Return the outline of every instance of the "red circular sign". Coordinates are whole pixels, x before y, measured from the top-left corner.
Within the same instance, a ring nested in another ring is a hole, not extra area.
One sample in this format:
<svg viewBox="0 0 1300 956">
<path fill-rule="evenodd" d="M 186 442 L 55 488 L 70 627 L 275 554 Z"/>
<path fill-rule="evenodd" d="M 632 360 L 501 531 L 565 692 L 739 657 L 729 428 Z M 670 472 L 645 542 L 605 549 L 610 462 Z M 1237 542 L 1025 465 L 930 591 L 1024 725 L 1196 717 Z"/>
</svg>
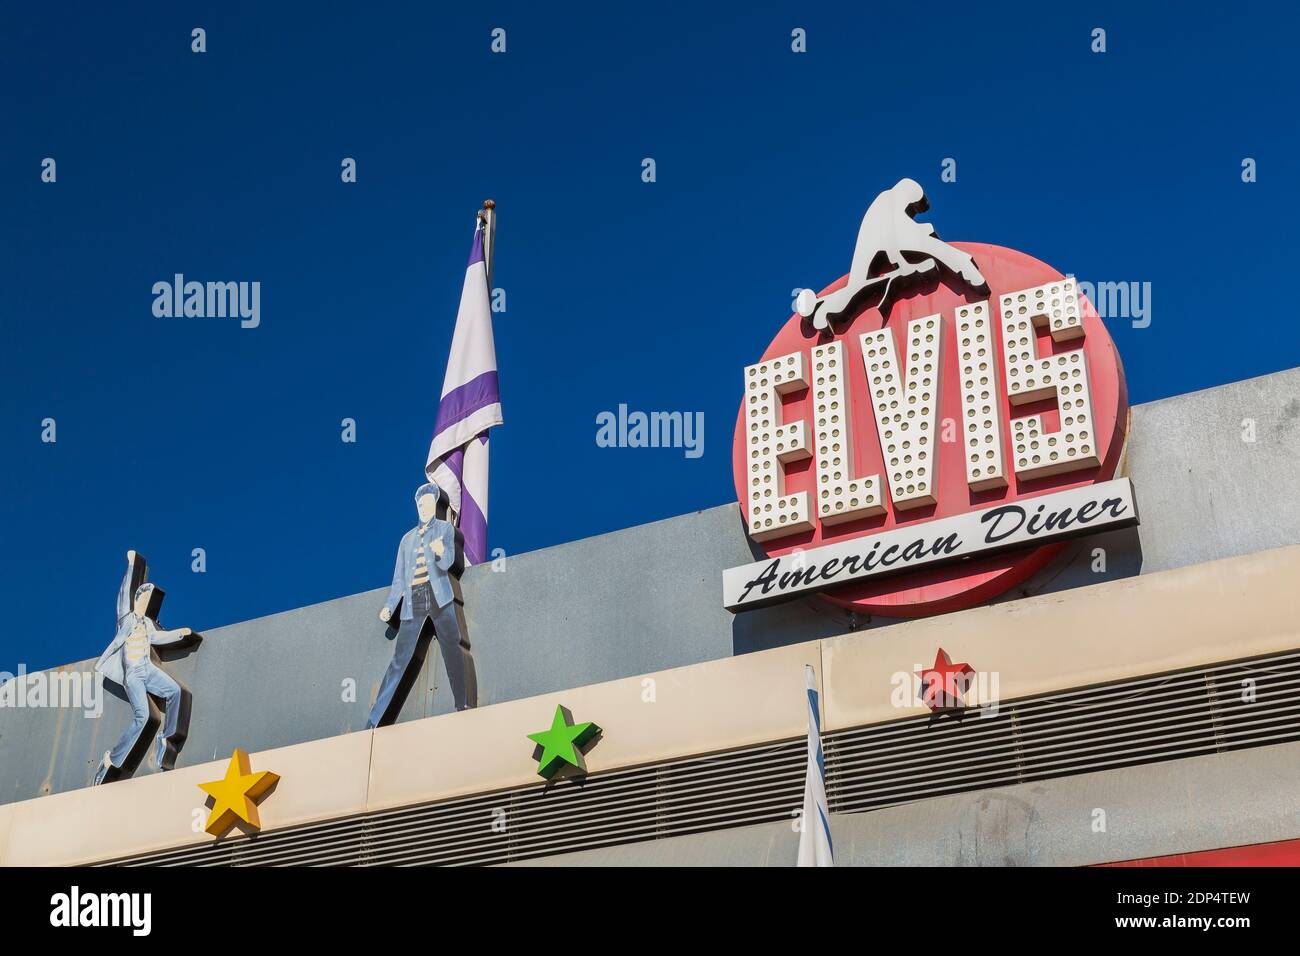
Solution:
<svg viewBox="0 0 1300 956">
<path fill-rule="evenodd" d="M 1128 402 L 1121 361 L 1107 330 L 1090 302 L 1080 294 L 1083 338 L 1056 343 L 1046 327 L 1036 331 L 1038 357 L 1082 349 L 1086 358 L 1099 466 L 1042 477 L 1020 478 L 1015 471 L 1010 420 L 1038 413 L 1046 436 L 1060 429 L 1060 415 L 1055 398 L 1013 406 L 1007 398 L 998 307 L 1001 296 L 1064 279 L 1060 272 L 1025 254 L 1002 247 L 977 243 L 950 243 L 973 256 L 989 286 L 986 293 L 960 293 L 941 283 L 928 293 L 902 298 L 888 307 L 888 316 L 870 307 L 828 337 L 809 332 L 809 323 L 797 314 L 791 316 L 759 361 L 810 350 L 829 341 L 843 340 L 853 435 L 851 478 L 879 475 L 888 497 L 884 458 L 876 432 L 876 419 L 858 337 L 888 327 L 902 355 L 908 321 L 938 314 L 941 318 L 940 381 L 934 468 L 935 504 L 899 511 L 891 503 L 883 514 L 844 523 L 823 525 L 816 517 L 815 498 L 816 462 L 812 457 L 783 466 L 785 494 L 807 491 L 816 528 L 757 544 L 770 557 L 904 527 L 1114 478 L 1120 465 L 1128 421 Z M 990 556 L 840 587 L 820 594 L 827 600 L 858 612 L 898 617 L 914 617 L 970 607 L 1010 589 L 1046 565 L 1064 546 L 1058 543 Z M 968 487 L 963 442 L 959 353 L 954 310 L 962 305 L 989 300 L 1003 449 L 1007 487 L 975 492 Z M 733 441 L 733 473 L 742 514 L 748 515 L 748 472 L 745 406 L 742 400 Z M 804 388 L 780 397 L 781 422 L 811 421 L 810 389 Z M 821 297 L 843 287 L 847 275 L 820 292 Z"/>
</svg>

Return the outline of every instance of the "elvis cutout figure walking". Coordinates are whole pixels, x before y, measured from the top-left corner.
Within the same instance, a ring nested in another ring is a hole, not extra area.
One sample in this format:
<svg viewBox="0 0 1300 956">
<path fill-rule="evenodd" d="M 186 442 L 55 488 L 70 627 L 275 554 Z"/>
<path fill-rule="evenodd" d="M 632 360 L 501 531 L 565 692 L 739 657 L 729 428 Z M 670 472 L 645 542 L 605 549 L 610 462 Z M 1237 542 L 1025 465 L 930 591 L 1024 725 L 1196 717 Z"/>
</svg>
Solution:
<svg viewBox="0 0 1300 956">
<path fill-rule="evenodd" d="M 412 667 L 418 668 L 417 651 L 427 628 L 431 625 L 438 641 L 457 711 L 477 706 L 476 676 L 469 641 L 459 615 L 450 573 L 457 558 L 456 529 L 451 522 L 436 517 L 441 491 L 437 484 L 431 481 L 418 488 L 415 497 L 419 523 L 405 534 L 399 543 L 392 586 L 378 617 L 387 624 L 400 605 L 400 623 L 392 660 L 386 671 L 366 725 L 368 729 L 393 723 L 406 694 L 398 689 L 409 687 Z"/>
</svg>

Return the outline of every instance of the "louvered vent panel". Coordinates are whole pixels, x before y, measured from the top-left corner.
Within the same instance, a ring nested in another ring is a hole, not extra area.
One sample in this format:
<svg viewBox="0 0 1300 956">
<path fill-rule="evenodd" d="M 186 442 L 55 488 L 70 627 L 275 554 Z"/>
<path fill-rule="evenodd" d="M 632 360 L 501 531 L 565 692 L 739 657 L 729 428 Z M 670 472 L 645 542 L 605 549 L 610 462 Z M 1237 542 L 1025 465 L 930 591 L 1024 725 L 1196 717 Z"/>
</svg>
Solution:
<svg viewBox="0 0 1300 956">
<path fill-rule="evenodd" d="M 912 718 L 827 734 L 824 738 L 831 810 L 857 812 L 953 793 L 1300 740 L 1300 656 L 1299 652 L 1004 702 L 995 713 L 973 710 L 961 717 Z M 565 781 L 549 787 L 533 786 L 274 831 L 249 840 L 238 839 L 114 861 L 131 865 L 468 865 L 506 862 L 790 818 L 802 801 L 805 743 L 803 738 L 667 763 L 599 774 L 583 782 Z"/>
<path fill-rule="evenodd" d="M 124 865 L 179 866 L 259 866 L 292 865 L 297 866 L 356 865 L 362 862 L 364 818 L 358 816 L 258 834 L 254 839 L 223 840 L 176 850 L 131 857 L 115 862 Z"/>
<path fill-rule="evenodd" d="M 476 798 L 386 812 L 369 818 L 367 862 L 371 864 L 476 864 L 504 862 L 786 818 L 801 801 L 804 744 L 799 740 L 666 764 L 601 774 L 580 784 L 568 781 L 549 788 L 524 788 Z"/>
</svg>

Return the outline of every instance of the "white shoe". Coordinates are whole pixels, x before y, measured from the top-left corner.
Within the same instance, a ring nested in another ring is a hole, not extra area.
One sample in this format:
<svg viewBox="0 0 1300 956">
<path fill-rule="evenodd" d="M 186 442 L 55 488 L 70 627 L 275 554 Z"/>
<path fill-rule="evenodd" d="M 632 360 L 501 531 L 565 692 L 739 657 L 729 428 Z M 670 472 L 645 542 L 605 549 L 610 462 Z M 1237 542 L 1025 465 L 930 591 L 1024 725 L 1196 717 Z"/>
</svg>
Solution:
<svg viewBox="0 0 1300 956">
<path fill-rule="evenodd" d="M 103 758 L 95 776 L 93 785 L 100 785 L 103 781 L 109 770 L 113 766 L 111 762 L 111 751 L 105 751 Z"/>
</svg>

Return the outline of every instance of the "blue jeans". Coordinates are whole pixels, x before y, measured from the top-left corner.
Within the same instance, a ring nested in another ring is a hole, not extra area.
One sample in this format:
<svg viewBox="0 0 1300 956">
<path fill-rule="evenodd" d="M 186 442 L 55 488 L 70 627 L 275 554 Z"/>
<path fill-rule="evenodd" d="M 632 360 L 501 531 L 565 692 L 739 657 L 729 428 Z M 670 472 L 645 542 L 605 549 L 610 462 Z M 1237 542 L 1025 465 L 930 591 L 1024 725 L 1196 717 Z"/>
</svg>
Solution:
<svg viewBox="0 0 1300 956">
<path fill-rule="evenodd" d="M 412 589 L 411 619 L 401 621 L 392 660 L 383 677 L 376 700 L 368 717 L 366 730 L 379 726 L 390 708 L 398 709 L 402 702 L 398 700 L 394 706 L 394 697 L 412 662 L 426 623 L 432 623 L 441 651 L 456 709 L 461 710 L 477 706 L 476 678 L 469 642 L 461 630 L 454 600 L 441 609 L 434 603 L 431 589 L 428 584 Z"/>
<path fill-rule="evenodd" d="M 132 711 L 132 720 L 110 752 L 110 762 L 119 769 L 135 744 L 149 717 L 149 709 L 147 695 L 151 694 L 164 700 L 165 718 L 157 739 L 166 740 L 176 732 L 179 717 L 181 689 L 177 682 L 146 658 L 127 667 L 125 674 L 124 688 Z"/>
</svg>

